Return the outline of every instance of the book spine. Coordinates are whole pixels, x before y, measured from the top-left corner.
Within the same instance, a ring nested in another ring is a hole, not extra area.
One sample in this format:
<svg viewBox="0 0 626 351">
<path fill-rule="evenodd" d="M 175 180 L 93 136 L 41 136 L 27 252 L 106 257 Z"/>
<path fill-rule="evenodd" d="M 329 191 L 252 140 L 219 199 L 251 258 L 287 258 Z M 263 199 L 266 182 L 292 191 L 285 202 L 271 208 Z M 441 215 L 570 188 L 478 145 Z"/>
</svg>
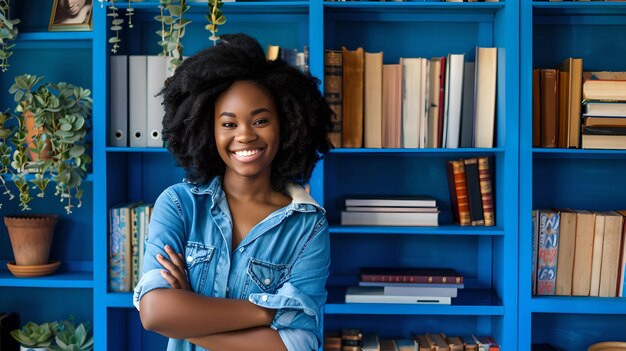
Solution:
<svg viewBox="0 0 626 351">
<path fill-rule="evenodd" d="M 355 50 L 349 50 L 344 47 L 342 49 L 343 70 L 342 75 L 343 79 L 342 84 L 342 89 L 343 93 L 342 98 L 343 113 L 342 140 L 342 147 L 355 148 L 361 148 L 363 145 L 363 103 L 364 81 L 364 50 L 360 47 Z"/>
<path fill-rule="evenodd" d="M 483 209 L 481 196 L 479 174 L 477 158 L 464 159 L 468 199 L 471 222 L 472 226 L 484 225 L 485 223 L 483 215 Z"/>
<path fill-rule="evenodd" d="M 559 234 L 560 216 L 558 212 L 541 210 L 540 214 L 539 239 L 538 246 L 537 271 L 537 295 L 555 295 L 557 265 L 558 243 Z"/>
<path fill-rule="evenodd" d="M 466 180 L 465 173 L 465 168 L 464 164 L 462 160 L 454 160 L 451 161 L 454 180 L 454 184 L 456 195 L 456 199 L 458 204 L 459 222 L 460 226 L 466 226 L 471 224 L 469 205 L 468 193 Z"/>
<path fill-rule="evenodd" d="M 398 283 L 412 283 L 445 284 L 463 284 L 464 280 L 462 276 L 443 276 L 409 275 L 380 274 L 379 274 L 361 274 L 359 279 L 363 282 L 375 282 Z"/>
<path fill-rule="evenodd" d="M 450 194 L 451 206 L 453 217 L 455 223 L 460 223 L 459 210 L 459 202 L 457 198 L 457 194 L 455 181 L 454 174 L 454 168 L 452 161 L 448 161 L 446 168 L 448 180 L 448 185 Z"/>
<path fill-rule="evenodd" d="M 484 226 L 495 226 L 495 221 L 494 204 L 492 190 L 491 171 L 488 157 L 478 157 L 478 166 L 480 189 L 482 202 L 482 206 L 484 221 Z"/>
<path fill-rule="evenodd" d="M 329 134 L 329 138 L 332 144 L 337 148 L 342 147 L 342 126 L 343 122 L 342 107 L 343 102 L 342 95 L 342 52 L 337 50 L 325 50 L 324 57 L 324 96 L 327 102 L 334 113 L 332 120 L 331 130 Z"/>
<path fill-rule="evenodd" d="M 537 295 L 537 258 L 538 244 L 539 228 L 538 210 L 532 210 L 532 233 L 533 237 L 532 256 L 531 278 L 532 284 L 532 295 Z"/>
<path fill-rule="evenodd" d="M 130 210 L 131 218 L 131 269 L 132 273 L 131 282 L 131 286 L 134 290 L 134 288 L 138 282 L 139 278 L 139 231 L 140 229 L 138 208 L 136 206 Z"/>
</svg>

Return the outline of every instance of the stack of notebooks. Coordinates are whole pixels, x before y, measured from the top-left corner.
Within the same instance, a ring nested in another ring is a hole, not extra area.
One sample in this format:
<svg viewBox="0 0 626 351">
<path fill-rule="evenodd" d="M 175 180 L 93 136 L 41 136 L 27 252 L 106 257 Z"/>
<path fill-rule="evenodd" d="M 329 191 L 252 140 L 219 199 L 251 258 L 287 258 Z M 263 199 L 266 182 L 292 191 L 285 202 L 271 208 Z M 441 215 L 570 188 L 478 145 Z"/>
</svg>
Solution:
<svg viewBox="0 0 626 351">
<path fill-rule="evenodd" d="M 457 297 L 458 289 L 464 288 L 464 281 L 462 276 L 453 269 L 445 268 L 399 268 L 367 267 L 361 268 L 359 286 L 348 287 L 345 298 L 346 303 L 394 303 L 417 304 L 451 304 L 453 298 Z"/>
<path fill-rule="evenodd" d="M 438 221 L 439 211 L 435 199 L 424 196 L 416 196 L 396 197 L 389 196 L 385 197 L 359 197 L 347 198 L 345 201 L 346 210 L 341 213 L 341 225 L 359 225 L 382 226 L 438 226 Z"/>
</svg>

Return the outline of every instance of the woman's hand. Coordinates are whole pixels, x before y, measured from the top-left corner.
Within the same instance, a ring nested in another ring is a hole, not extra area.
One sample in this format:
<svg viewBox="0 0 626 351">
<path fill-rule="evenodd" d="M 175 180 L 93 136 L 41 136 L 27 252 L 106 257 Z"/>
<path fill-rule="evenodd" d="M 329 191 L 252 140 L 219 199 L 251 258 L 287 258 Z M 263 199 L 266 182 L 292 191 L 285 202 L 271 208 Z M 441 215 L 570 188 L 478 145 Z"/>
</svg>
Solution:
<svg viewBox="0 0 626 351">
<path fill-rule="evenodd" d="M 170 258 L 168 259 L 159 254 L 157 254 L 156 260 L 166 269 L 161 271 L 161 274 L 166 281 L 175 289 L 191 290 L 187 277 L 182 253 L 176 253 L 169 245 L 165 245 L 165 250 Z"/>
</svg>

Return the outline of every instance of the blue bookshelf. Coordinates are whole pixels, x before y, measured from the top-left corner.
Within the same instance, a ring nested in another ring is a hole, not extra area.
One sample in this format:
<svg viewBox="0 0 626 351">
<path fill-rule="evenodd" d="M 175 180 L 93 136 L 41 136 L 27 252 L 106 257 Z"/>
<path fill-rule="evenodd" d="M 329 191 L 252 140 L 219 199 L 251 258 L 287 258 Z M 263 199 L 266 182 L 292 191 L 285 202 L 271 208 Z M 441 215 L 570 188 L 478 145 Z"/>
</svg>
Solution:
<svg viewBox="0 0 626 351">
<path fill-rule="evenodd" d="M 615 326 L 626 324 L 626 306 L 623 298 L 608 298 L 561 296 L 531 296 L 531 262 L 532 234 L 530 210 L 542 208 L 562 208 L 585 209 L 597 211 L 623 209 L 624 188 L 621 175 L 626 165 L 626 153 L 622 150 L 594 150 L 547 148 L 532 148 L 532 68 L 554 68 L 567 57 L 582 57 L 584 71 L 625 71 L 626 46 L 609 38 L 626 34 L 626 5 L 622 2 L 521 2 L 520 11 L 521 28 L 520 33 L 521 55 L 520 76 L 520 126 L 519 131 L 520 165 L 519 278 L 519 317 L 518 350 L 528 350 L 531 343 L 551 342 L 564 349 L 584 349 L 596 342 L 612 340 L 624 340 L 624 332 Z"/>
<path fill-rule="evenodd" d="M 444 332 L 451 335 L 492 334 L 506 350 L 529 350 L 524 340 L 536 326 L 530 320 L 553 314 L 550 302 L 524 296 L 526 280 L 520 278 L 528 255 L 524 250 L 526 223 L 521 200 L 530 201 L 532 189 L 528 182 L 534 158 L 570 167 L 568 159 L 623 160 L 625 152 L 547 152 L 522 146 L 527 134 L 524 116 L 529 94 L 524 88 L 526 76 L 520 81 L 520 64 L 526 64 L 527 34 L 520 26 L 529 20 L 519 14 L 533 6 L 546 16 L 559 8 L 510 0 L 498 2 L 454 3 L 435 1 L 383 2 L 331 2 L 312 0 L 308 1 L 257 1 L 225 3 L 222 11 L 229 20 L 219 33 L 245 32 L 258 38 L 262 45 L 272 44 L 300 49 L 309 46 L 309 67 L 314 76 L 322 78 L 324 70 L 323 50 L 362 47 L 369 52 L 384 51 L 384 63 L 397 63 L 400 57 L 431 57 L 464 52 L 471 61 L 475 46 L 498 46 L 496 147 L 449 149 L 334 149 L 317 166 L 311 180 L 312 195 L 326 208 L 331 227 L 332 261 L 328 302 L 324 309 L 324 325 L 327 330 L 354 328 L 379 332 L 382 337 L 409 337 L 412 332 Z M 164 148 L 126 148 L 109 146 L 109 82 L 108 78 L 110 50 L 107 10 L 111 3 L 94 3 L 93 32 L 46 32 L 51 4 L 41 0 L 19 0 L 18 13 L 24 18 L 10 73 L 0 75 L 0 88 L 6 92 L 14 75 L 29 72 L 90 87 L 93 93 L 92 172 L 86 181 L 83 207 L 71 216 L 62 216 L 60 232 L 52 252 L 54 258 L 82 264 L 65 268 L 50 277 L 17 279 L 0 267 L 0 310 L 17 309 L 25 320 L 56 320 L 73 314 L 94 324 L 95 351 L 118 350 L 165 350 L 166 338 L 143 330 L 130 293 L 108 292 L 108 208 L 119 203 L 141 200 L 152 202 L 165 187 L 182 179 L 184 174 Z M 344 304 L 345 287 L 355 283 L 357 268 L 364 265 L 449 266 L 463 272 L 467 286 L 451 306 L 380 304 Z M 358 227 L 338 225 L 344 197 L 375 192 L 384 195 L 418 194 L 436 197 L 441 210 L 439 227 Z M 461 227 L 452 223 L 445 164 L 448 160 L 489 155 L 493 166 L 496 221 L 495 227 Z M 157 54 L 157 1 L 132 2 L 135 28 L 122 30 L 121 54 Z M 207 3 L 189 2 L 191 23 L 183 40 L 186 56 L 210 45 L 204 25 Z M 567 308 L 567 300 L 555 300 L 558 311 L 584 315 L 581 320 L 594 320 L 595 313 L 621 308 L 625 305 L 597 300 L 589 309 Z M 12 258 L 4 227 L 0 231 L 0 263 Z M 55 199 L 49 193 L 34 211 L 54 211 Z M 588 6 L 596 11 L 624 13 L 624 6 Z M 55 305 L 51 309 L 29 302 L 44 297 Z M 0 106 L 10 106 L 9 95 L 0 93 Z M 1 214 L 16 212 L 17 206 L 3 205 Z M 118 2 L 121 14 L 128 3 Z M 584 13 L 585 6 L 571 6 Z M 618 313 L 610 314 L 623 321 Z"/>
</svg>

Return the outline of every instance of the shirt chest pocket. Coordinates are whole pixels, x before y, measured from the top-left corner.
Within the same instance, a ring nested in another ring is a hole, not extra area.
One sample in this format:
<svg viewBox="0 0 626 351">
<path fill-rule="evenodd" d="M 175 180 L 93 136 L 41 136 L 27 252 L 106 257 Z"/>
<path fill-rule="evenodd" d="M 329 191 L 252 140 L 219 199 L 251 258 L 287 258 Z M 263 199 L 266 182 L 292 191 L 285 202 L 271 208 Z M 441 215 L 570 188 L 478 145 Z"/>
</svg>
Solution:
<svg viewBox="0 0 626 351">
<path fill-rule="evenodd" d="M 201 294 L 206 294 L 205 290 L 212 286 L 213 278 L 213 274 L 209 274 L 212 259 L 214 254 L 215 248 L 212 246 L 196 242 L 188 242 L 185 249 L 185 259 L 187 267 L 189 282 L 194 292 Z"/>
<path fill-rule="evenodd" d="M 244 290 L 244 299 L 251 293 L 262 292 L 269 293 L 273 293 L 289 279 L 290 275 L 291 265 L 287 264 L 276 264 L 267 262 L 251 257 L 247 269 L 248 281 Z"/>
</svg>

